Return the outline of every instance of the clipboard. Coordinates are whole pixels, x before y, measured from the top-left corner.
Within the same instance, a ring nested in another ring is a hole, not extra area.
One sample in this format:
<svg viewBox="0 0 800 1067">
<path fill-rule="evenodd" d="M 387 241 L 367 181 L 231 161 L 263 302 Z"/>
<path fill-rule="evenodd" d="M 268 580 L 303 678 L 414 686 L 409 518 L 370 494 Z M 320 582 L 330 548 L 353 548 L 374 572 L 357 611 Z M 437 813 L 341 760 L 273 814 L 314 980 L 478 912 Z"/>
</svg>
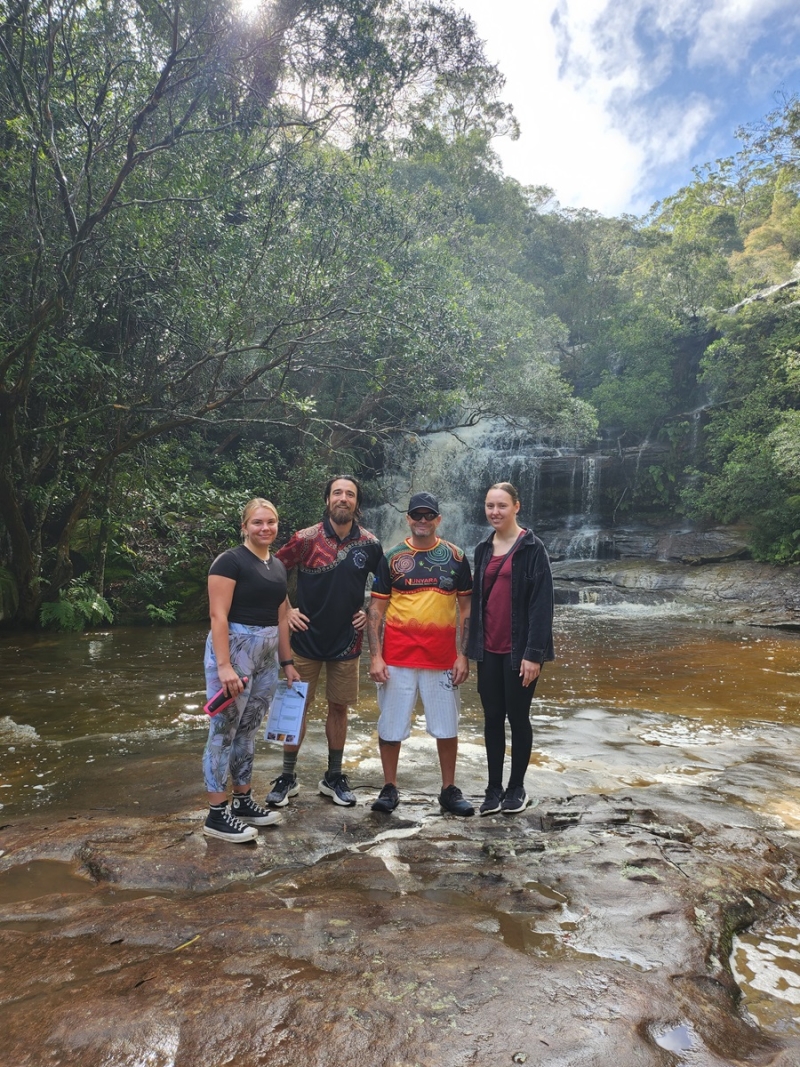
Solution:
<svg viewBox="0 0 800 1067">
<path fill-rule="evenodd" d="M 264 730 L 264 740 L 276 744 L 298 744 L 301 733 L 307 698 L 308 682 L 295 681 L 290 689 L 286 680 L 280 680 L 272 701 Z"/>
</svg>

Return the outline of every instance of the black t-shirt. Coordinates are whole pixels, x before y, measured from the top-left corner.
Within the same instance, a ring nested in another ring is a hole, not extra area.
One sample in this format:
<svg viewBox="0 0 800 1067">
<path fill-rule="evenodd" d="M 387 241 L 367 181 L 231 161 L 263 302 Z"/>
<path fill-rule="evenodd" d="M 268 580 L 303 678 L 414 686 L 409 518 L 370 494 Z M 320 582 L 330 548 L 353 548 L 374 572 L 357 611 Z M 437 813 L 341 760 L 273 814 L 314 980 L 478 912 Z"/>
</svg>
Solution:
<svg viewBox="0 0 800 1067">
<path fill-rule="evenodd" d="M 382 548 L 376 536 L 354 522 L 348 535 L 341 542 L 327 517 L 322 522 L 294 534 L 277 553 L 288 569 L 298 567 L 297 594 L 298 608 L 310 619 L 308 630 L 292 633 L 292 649 L 305 658 L 324 661 L 346 660 L 359 657 L 363 634 L 353 628 L 352 615 L 364 605 L 365 589 L 368 573 L 375 573 L 382 556 Z"/>
<path fill-rule="evenodd" d="M 287 587 L 287 574 L 285 565 L 272 553 L 268 561 L 263 561 L 242 544 L 219 555 L 213 562 L 209 570 L 209 575 L 217 575 L 232 579 L 236 582 L 228 618 L 229 622 L 264 627 L 277 625 L 279 609 L 286 597 Z"/>
</svg>

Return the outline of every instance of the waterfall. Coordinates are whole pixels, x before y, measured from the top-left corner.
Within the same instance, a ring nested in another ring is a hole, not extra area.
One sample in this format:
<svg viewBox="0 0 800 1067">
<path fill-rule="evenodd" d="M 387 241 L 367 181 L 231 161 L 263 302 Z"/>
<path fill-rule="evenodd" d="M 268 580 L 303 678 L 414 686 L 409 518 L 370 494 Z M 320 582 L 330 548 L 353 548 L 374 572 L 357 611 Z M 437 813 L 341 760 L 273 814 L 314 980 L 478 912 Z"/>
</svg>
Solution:
<svg viewBox="0 0 800 1067">
<path fill-rule="evenodd" d="M 508 481 L 516 486 L 521 498 L 520 522 L 533 527 L 552 551 L 564 556 L 591 558 L 598 553 L 600 540 L 599 521 L 601 471 L 609 459 L 596 451 L 588 455 L 577 450 L 545 444 L 529 434 L 493 419 L 469 427 L 400 437 L 387 453 L 384 471 L 370 495 L 379 495 L 384 503 L 369 508 L 364 521 L 389 547 L 408 535 L 405 514 L 411 494 L 427 490 L 438 497 L 442 514 L 441 535 L 470 552 L 488 530 L 482 506 L 487 488 L 495 482 Z M 579 496 L 578 479 L 580 470 L 580 511 L 575 511 Z"/>
<path fill-rule="evenodd" d="M 599 480 L 599 468 L 596 455 L 583 456 L 582 467 L 582 515 L 590 519 L 595 512 Z"/>
</svg>

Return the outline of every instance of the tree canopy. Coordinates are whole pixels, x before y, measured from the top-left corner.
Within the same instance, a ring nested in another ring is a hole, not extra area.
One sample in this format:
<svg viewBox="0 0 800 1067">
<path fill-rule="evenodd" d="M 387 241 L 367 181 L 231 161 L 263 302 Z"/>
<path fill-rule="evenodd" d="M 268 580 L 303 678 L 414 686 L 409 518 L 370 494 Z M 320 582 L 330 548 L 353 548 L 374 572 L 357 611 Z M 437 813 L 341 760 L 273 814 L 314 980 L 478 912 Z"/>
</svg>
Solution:
<svg viewBox="0 0 800 1067">
<path fill-rule="evenodd" d="M 297 457 L 367 454 L 386 433 L 414 420 L 473 408 L 506 362 L 547 389 L 550 422 L 594 428 L 588 409 L 573 399 L 554 362 L 548 316 L 533 288 L 515 280 L 498 246 L 508 239 L 494 201 L 505 196 L 521 211 L 522 191 L 502 178 L 489 146 L 492 134 L 514 131 L 513 114 L 501 100 L 502 76 L 485 58 L 471 21 L 446 5 L 398 0 L 272 0 L 253 21 L 243 20 L 233 0 L 15 0 L 0 25 L 2 257 L 0 295 L 0 507 L 5 534 L 3 555 L 19 589 L 19 618 L 30 623 L 71 585 L 81 524 L 96 519 L 105 530 L 121 478 L 153 448 L 200 433 L 207 456 L 270 441 L 289 470 Z M 513 414 L 537 416 L 535 389 Z M 96 591 L 103 591 L 102 564 L 93 564 Z"/>
<path fill-rule="evenodd" d="M 560 207 L 547 189 L 526 189 L 502 173 L 492 138 L 518 133 L 499 70 L 487 61 L 471 20 L 448 4 L 413 0 L 267 0 L 250 20 L 232 0 L 9 0 L 0 23 L 0 563 L 12 574 L 21 622 L 103 612 L 124 578 L 155 619 L 167 619 L 163 576 L 231 527 L 230 503 L 268 485 L 290 523 L 304 521 L 326 472 L 346 465 L 369 472 L 399 431 L 501 417 L 535 436 L 578 445 L 600 439 L 619 449 L 660 442 L 665 460 L 640 472 L 623 506 L 636 510 L 679 509 L 698 522 L 749 521 L 759 556 L 793 563 L 800 555 L 800 436 L 796 264 L 800 251 L 800 106 L 790 98 L 756 130 L 743 131 L 740 155 L 709 165 L 641 220 Z"/>
</svg>

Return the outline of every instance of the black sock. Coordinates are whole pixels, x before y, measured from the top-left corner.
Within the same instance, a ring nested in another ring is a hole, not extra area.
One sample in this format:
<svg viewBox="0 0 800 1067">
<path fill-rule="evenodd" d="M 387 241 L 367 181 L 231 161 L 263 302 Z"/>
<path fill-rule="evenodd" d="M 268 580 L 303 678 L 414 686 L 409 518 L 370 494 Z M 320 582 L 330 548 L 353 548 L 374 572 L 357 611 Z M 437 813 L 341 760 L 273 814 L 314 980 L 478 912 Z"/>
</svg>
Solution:
<svg viewBox="0 0 800 1067">
<path fill-rule="evenodd" d="M 335 750 L 329 748 L 328 755 L 328 766 L 327 773 L 329 779 L 342 774 L 342 769 L 343 749 Z"/>
</svg>

